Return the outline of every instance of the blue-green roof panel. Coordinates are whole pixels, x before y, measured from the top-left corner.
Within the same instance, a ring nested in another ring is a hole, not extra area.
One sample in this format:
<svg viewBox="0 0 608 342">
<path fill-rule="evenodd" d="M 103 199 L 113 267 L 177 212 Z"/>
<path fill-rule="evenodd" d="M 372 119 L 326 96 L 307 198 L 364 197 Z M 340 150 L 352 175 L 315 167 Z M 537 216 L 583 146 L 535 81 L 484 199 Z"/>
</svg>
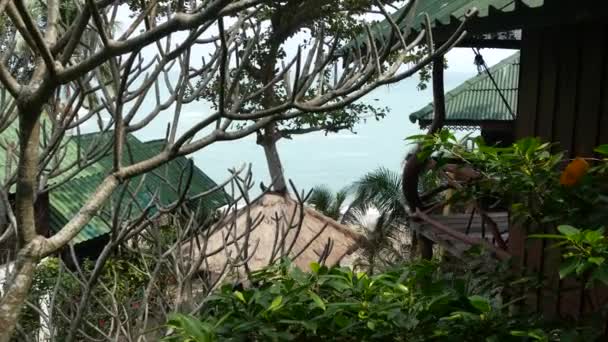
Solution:
<svg viewBox="0 0 608 342">
<path fill-rule="evenodd" d="M 446 106 L 446 126 L 473 126 L 482 121 L 512 121 L 516 115 L 518 96 L 519 68 L 519 53 L 516 53 L 488 69 L 493 77 L 498 88 L 494 84 L 489 76 L 485 71 L 467 81 L 445 94 Z M 434 108 L 432 103 L 411 114 L 410 119 L 413 123 L 417 122 L 424 127 L 432 121 L 434 113 Z M 502 99 L 501 94 L 505 98 L 507 103 Z"/>
<path fill-rule="evenodd" d="M 179 157 L 143 175 L 132 178 L 122 187 L 127 186 L 130 193 L 134 195 L 138 206 L 133 207 L 132 217 L 142 212 L 138 209 L 148 205 L 152 197 L 158 192 L 160 205 L 165 206 L 176 202 L 186 185 L 189 160 L 184 157 Z M 105 171 L 92 175 L 71 180 L 51 192 L 51 228 L 58 229 L 67 223 L 80 209 L 103 180 L 104 176 L 113 167 L 113 159 L 109 148 L 110 154 L 100 159 L 97 164 L 101 165 Z M 162 150 L 162 145 L 160 141 L 142 142 L 133 135 L 128 135 L 123 161 L 124 165 L 135 163 L 152 157 Z M 77 236 L 71 243 L 79 243 L 100 236 L 109 232 L 111 227 L 102 217 L 108 216 L 111 204 L 109 199 L 105 206 L 101 211 Z M 201 170 L 193 165 L 191 182 L 188 191 L 188 196 L 195 196 L 214 188 L 218 185 Z M 227 204 L 230 200 L 228 195 L 221 189 L 200 199 L 206 207 L 214 209 Z M 110 132 L 101 134 L 90 134 L 82 135 L 77 138 L 82 148 L 88 148 L 90 144 L 104 144 L 111 141 L 112 134 Z M 117 198 L 120 189 L 113 194 L 113 199 Z M 201 204 L 197 202 L 192 205 Z"/>
<path fill-rule="evenodd" d="M 492 12 L 512 12 L 517 9 L 516 2 L 531 8 L 541 7 L 545 4 L 545 0 L 419 0 L 416 6 L 415 14 L 412 20 L 411 27 L 415 32 L 424 29 L 425 15 L 428 15 L 433 28 L 446 25 L 456 24 L 462 21 L 466 13 L 472 9 L 477 8 L 477 18 L 484 18 L 489 17 Z M 388 21 L 384 20 L 377 23 L 372 26 L 372 35 L 379 38 L 378 35 L 388 35 L 391 30 L 391 26 Z M 361 34 L 356 39 L 343 48 L 347 50 L 358 45 L 366 45 L 368 38 L 366 34 Z M 399 18 L 407 7 L 405 6 L 395 12 L 392 16 L 395 19 Z M 405 19 L 399 24 L 403 28 L 406 24 Z"/>
</svg>

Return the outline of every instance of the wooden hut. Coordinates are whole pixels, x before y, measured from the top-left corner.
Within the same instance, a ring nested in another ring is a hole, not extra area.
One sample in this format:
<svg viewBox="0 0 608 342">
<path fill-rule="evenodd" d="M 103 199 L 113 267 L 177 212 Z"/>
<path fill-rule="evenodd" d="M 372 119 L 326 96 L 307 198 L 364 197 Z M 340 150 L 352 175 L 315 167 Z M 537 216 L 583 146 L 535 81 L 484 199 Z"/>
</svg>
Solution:
<svg viewBox="0 0 608 342">
<path fill-rule="evenodd" d="M 459 43 L 459 47 L 488 48 L 506 48 L 520 50 L 520 63 L 516 116 L 514 124 L 514 139 L 536 136 L 546 141 L 557 142 L 556 149 L 561 149 L 571 156 L 593 157 L 595 146 L 608 143 L 608 20 L 607 4 L 603 1 L 581 0 L 418 0 L 413 25 L 413 32 L 423 29 L 425 13 L 429 16 L 436 43 L 445 41 L 460 24 L 468 11 L 473 8 L 478 9 L 478 15 L 467 22 L 467 37 Z M 557 274 L 560 261 L 559 254 L 545 250 L 546 242 L 527 240 L 528 227 L 521 227 L 511 224 L 509 228 L 508 249 L 518 270 L 523 270 L 527 275 L 536 276 L 543 281 L 543 286 L 528 296 L 527 309 L 543 313 L 549 318 L 557 315 L 577 318 L 584 314 L 596 311 L 606 303 L 606 290 L 588 291 L 582 285 L 572 280 L 560 280 Z M 385 35 L 390 29 L 390 25 L 386 21 L 375 27 L 374 34 L 378 36 Z M 365 44 L 366 38 L 362 37 L 351 44 Z"/>
<path fill-rule="evenodd" d="M 282 257 L 289 257 L 295 265 L 304 270 L 310 270 L 310 263 L 321 262 L 327 265 L 348 265 L 354 252 L 359 249 L 364 237 L 349 227 L 345 226 L 307 206 L 301 205 L 288 194 L 267 193 L 252 202 L 246 207 L 239 210 L 233 218 L 232 214 L 208 232 L 209 236 L 202 236 L 183 247 L 183 253 L 195 262 L 205 259 L 200 265 L 200 270 L 214 274 L 220 274 L 227 263 L 233 262 L 237 264 L 235 275 L 240 282 L 246 279 L 246 267 L 255 272 Z"/>
<path fill-rule="evenodd" d="M 481 69 L 479 74 L 467 80 L 445 94 L 446 117 L 444 126 L 451 129 L 468 131 L 479 130 L 486 143 L 492 145 L 498 144 L 509 145 L 514 142 L 514 125 L 517 114 L 517 108 L 520 60 L 518 51 L 488 69 Z M 410 114 L 410 121 L 419 124 L 420 128 L 424 129 L 430 125 L 434 116 L 434 107 L 432 103 Z"/>
</svg>

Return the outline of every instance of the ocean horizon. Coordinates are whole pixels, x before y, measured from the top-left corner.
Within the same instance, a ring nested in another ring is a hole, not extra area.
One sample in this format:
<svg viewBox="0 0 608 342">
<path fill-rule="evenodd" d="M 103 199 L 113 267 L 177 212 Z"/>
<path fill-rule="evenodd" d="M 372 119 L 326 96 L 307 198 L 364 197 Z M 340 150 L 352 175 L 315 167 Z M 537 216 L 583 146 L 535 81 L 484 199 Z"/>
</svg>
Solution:
<svg viewBox="0 0 608 342">
<path fill-rule="evenodd" d="M 317 185 L 325 185 L 335 191 L 351 184 L 367 172 L 383 167 L 396 171 L 400 171 L 403 159 L 412 146 L 405 139 L 409 136 L 422 133 L 417 124 L 410 122 L 409 115 L 432 102 L 432 93 L 430 85 L 424 90 L 418 90 L 419 77 L 415 75 L 396 84 L 385 86 L 376 90 L 364 97 L 361 101 L 389 108 L 390 112 L 385 118 L 378 121 L 372 118 L 356 126 L 354 132 L 346 131 L 330 134 L 318 132 L 280 140 L 278 146 L 286 178 L 292 180 L 299 190 L 308 190 Z M 255 141 L 256 137 L 252 135 L 236 141 L 217 142 L 191 155 L 196 165 L 218 183 L 229 177 L 228 169 L 237 168 L 244 164 L 252 164 L 253 178 L 257 184 L 252 190 L 253 194 L 259 193 L 259 182 L 271 183 L 263 150 Z M 473 61 L 473 55 L 469 49 L 456 49 L 448 55 L 448 68 L 445 73 L 445 87 L 447 92 L 478 73 Z M 514 52 L 506 50 L 491 50 L 484 54 L 488 65 L 493 65 Z M 162 125 L 154 125 L 137 135 L 144 140 L 159 138 L 159 131 L 164 132 Z M 185 113 L 186 119 L 195 120 L 202 106 L 190 105 Z"/>
</svg>

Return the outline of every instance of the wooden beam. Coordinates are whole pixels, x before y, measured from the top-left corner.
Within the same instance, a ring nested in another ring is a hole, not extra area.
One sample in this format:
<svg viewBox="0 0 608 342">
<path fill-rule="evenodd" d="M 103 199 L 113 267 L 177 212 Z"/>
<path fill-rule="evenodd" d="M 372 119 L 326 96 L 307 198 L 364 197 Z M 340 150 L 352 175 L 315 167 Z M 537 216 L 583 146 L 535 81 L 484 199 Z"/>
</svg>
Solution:
<svg viewBox="0 0 608 342">
<path fill-rule="evenodd" d="M 487 48 L 508 49 L 512 49 L 517 50 L 521 48 L 521 40 L 503 39 L 488 39 L 468 38 L 464 38 L 458 45 L 458 47 L 468 47 Z"/>
</svg>

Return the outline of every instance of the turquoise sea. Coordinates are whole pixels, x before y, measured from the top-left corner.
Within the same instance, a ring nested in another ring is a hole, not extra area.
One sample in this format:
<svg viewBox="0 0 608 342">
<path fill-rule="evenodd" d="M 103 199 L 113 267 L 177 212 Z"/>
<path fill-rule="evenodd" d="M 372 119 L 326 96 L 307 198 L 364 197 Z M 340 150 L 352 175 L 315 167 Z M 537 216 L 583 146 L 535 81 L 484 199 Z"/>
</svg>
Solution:
<svg viewBox="0 0 608 342">
<path fill-rule="evenodd" d="M 411 135 L 420 133 L 418 126 L 410 122 L 409 114 L 421 108 L 433 100 L 430 89 L 422 91 L 417 89 L 418 77 L 413 77 L 396 84 L 377 89 L 362 100 L 389 107 L 391 111 L 387 117 L 380 121 L 370 120 L 356 127 L 356 133 L 346 132 L 326 135 L 322 133 L 315 133 L 296 137 L 292 140 L 280 140 L 279 149 L 287 178 L 292 179 L 299 189 L 307 189 L 320 184 L 324 184 L 335 190 L 350 184 L 363 174 L 378 167 L 386 167 L 393 170 L 400 170 L 402 161 L 410 147 L 404 139 Z M 251 162 L 255 180 L 270 183 L 264 155 L 262 148 L 255 144 L 255 135 L 238 141 L 216 143 L 193 155 L 196 165 L 219 183 L 228 176 L 227 169 Z M 445 75 L 446 90 L 453 88 L 477 73 L 470 50 L 462 49 L 452 52 L 448 57 L 449 66 Z M 484 52 L 487 63 L 491 65 L 510 55 L 512 51 L 493 50 Z M 145 130 L 143 138 L 152 138 L 163 128 L 159 126 L 152 130 Z"/>
</svg>

